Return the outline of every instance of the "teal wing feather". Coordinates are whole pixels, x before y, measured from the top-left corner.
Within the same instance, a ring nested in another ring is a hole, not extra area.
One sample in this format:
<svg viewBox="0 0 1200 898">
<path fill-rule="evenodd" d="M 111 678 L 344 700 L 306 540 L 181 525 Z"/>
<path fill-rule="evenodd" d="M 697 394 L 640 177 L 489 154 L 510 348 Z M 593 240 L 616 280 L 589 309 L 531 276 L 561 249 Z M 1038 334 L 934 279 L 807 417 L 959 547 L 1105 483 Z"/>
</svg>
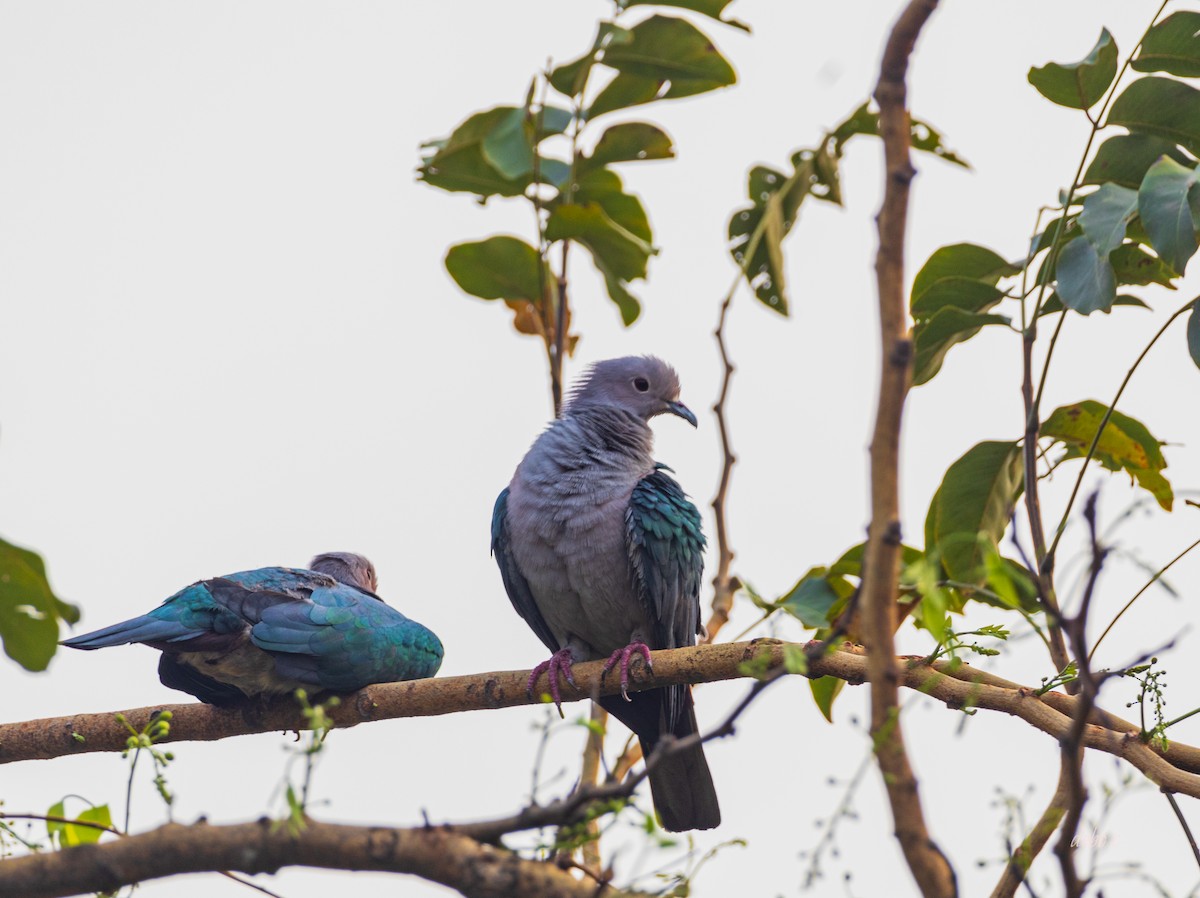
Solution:
<svg viewBox="0 0 1200 898">
<path fill-rule="evenodd" d="M 696 635 L 701 632 L 699 596 L 703 572 L 703 555 L 706 543 L 700 514 L 679 485 L 666 472 L 665 466 L 658 465 L 653 473 L 642 479 L 634 488 L 626 512 L 626 539 L 635 591 L 655 626 L 655 637 L 659 647 L 674 648 L 694 644 Z M 672 727 L 684 709 L 686 700 L 684 687 L 670 687 L 666 702 L 667 718 Z"/>
<path fill-rule="evenodd" d="M 348 692 L 372 683 L 389 682 L 433 676 L 439 668 L 444 654 L 442 643 L 433 632 L 387 605 L 378 597 L 351 586 L 335 582 L 312 590 L 306 601 L 282 603 L 263 609 L 260 619 L 251 629 L 251 642 L 274 655 L 277 673 L 323 689 Z"/>
</svg>

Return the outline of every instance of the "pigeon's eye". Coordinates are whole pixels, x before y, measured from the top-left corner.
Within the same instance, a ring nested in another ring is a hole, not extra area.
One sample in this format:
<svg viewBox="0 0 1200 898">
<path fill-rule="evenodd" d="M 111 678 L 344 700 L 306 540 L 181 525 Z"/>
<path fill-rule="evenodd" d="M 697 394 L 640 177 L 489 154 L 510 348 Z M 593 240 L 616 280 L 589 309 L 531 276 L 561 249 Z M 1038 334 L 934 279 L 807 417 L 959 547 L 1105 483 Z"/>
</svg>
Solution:
<svg viewBox="0 0 1200 898">
<path fill-rule="evenodd" d="M 649 388 L 649 383 L 647 379 L 643 377 L 638 377 L 633 380 L 633 385 L 638 392 L 647 392 Z"/>
</svg>

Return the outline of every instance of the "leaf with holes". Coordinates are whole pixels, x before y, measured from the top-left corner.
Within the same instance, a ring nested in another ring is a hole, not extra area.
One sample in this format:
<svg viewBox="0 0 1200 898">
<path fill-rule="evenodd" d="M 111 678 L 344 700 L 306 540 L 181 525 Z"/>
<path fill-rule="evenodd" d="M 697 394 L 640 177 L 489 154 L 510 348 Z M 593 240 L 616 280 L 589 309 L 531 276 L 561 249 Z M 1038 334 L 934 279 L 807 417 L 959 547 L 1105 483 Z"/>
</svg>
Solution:
<svg viewBox="0 0 1200 898">
<path fill-rule="evenodd" d="M 1108 125 L 1119 125 L 1133 132 L 1154 135 L 1181 145 L 1194 155 L 1200 151 L 1200 92 L 1186 84 L 1169 78 L 1150 76 L 1132 82 L 1114 102 L 1108 116 Z"/>
<path fill-rule="evenodd" d="M 671 139 L 667 134 L 654 125 L 642 122 L 632 122 L 613 125 L 604 132 L 591 154 L 587 156 L 581 155 L 576 164 L 576 172 L 581 175 L 610 164 L 618 162 L 671 159 L 675 154 Z"/>
<path fill-rule="evenodd" d="M 926 521 L 927 552 L 936 551 L 949 578 L 966 583 L 982 584 L 986 579 L 985 561 L 989 552 L 996 552 L 998 544 L 1008 526 L 1013 507 L 1023 488 L 1021 448 L 1014 442 L 986 441 L 974 446 L 948 468 L 930 506 Z"/>
<path fill-rule="evenodd" d="M 1139 213 L 1151 244 L 1157 254 L 1179 274 L 1183 274 L 1188 261 L 1197 251 L 1196 224 L 1193 219 L 1192 206 L 1200 192 L 1195 168 L 1183 166 L 1169 157 L 1163 157 L 1147 171 L 1137 195 Z"/>
<path fill-rule="evenodd" d="M 879 112 L 871 108 L 870 100 L 861 106 L 830 133 L 837 156 L 841 156 L 844 144 L 851 136 L 858 135 L 879 136 Z M 914 149 L 935 155 L 950 163 L 970 169 L 969 163 L 946 147 L 939 132 L 926 122 L 910 117 L 910 146 Z"/>
<path fill-rule="evenodd" d="M 1163 508 L 1171 510 L 1173 495 L 1170 485 L 1160 473 L 1167 465 L 1161 451 L 1161 444 L 1140 421 L 1114 410 L 1101 433 L 1099 428 L 1109 407 L 1097 401 L 1089 400 L 1057 408 L 1041 426 L 1041 435 L 1066 445 L 1068 458 L 1085 456 L 1099 432 L 1094 458 L 1109 471 L 1126 471 L 1144 488 L 1153 494 Z"/>
<path fill-rule="evenodd" d="M 1097 254 L 1105 258 L 1124 241 L 1128 222 L 1138 212 L 1139 196 L 1136 190 L 1107 182 L 1085 199 L 1078 221 L 1084 235 L 1096 250 Z"/>
<path fill-rule="evenodd" d="M 1100 310 L 1110 310 L 1116 297 L 1116 278 L 1114 270 L 1106 255 L 1101 255 L 1090 241 L 1085 239 L 1075 239 L 1066 244 L 1059 253 L 1057 261 L 1057 291 L 1064 305 L 1084 315 Z"/>
<path fill-rule="evenodd" d="M 1067 64 L 1049 63 L 1044 66 L 1031 68 L 1028 74 L 1028 80 L 1043 96 L 1057 104 L 1071 108 L 1088 109 L 1102 97 L 1112 83 L 1117 71 L 1118 49 L 1109 31 L 1104 28 L 1099 39 L 1088 56 L 1078 62 Z"/>
<path fill-rule="evenodd" d="M 1200 13 L 1189 11 L 1178 11 L 1152 27 L 1145 36 L 1136 57 L 1131 63 L 1132 68 L 1140 72 L 1163 71 L 1182 77 L 1200 77 Z"/>
</svg>

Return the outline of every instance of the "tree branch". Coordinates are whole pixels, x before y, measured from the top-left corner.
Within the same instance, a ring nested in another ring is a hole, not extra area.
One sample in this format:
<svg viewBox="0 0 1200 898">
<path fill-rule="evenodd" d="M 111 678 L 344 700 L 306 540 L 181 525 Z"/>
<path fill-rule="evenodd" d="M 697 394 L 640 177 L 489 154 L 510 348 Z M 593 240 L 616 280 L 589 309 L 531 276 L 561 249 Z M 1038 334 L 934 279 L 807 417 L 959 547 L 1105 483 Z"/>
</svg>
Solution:
<svg viewBox="0 0 1200 898">
<path fill-rule="evenodd" d="M 870 449 L 872 513 L 864 559 L 861 594 L 863 635 L 871 651 L 868 662 L 871 691 L 871 732 L 893 815 L 897 839 L 920 890 L 928 898 L 949 898 L 958 894 L 954 871 L 927 831 L 916 780 L 908 760 L 899 718 L 899 671 L 894 656 L 894 633 L 896 628 L 901 534 L 899 515 L 899 456 L 903 407 L 911 380 L 912 348 L 905 294 L 904 256 L 909 188 L 915 172 L 909 154 L 911 131 L 906 105 L 906 72 L 918 36 L 937 5 L 937 0 L 911 0 L 891 31 L 884 51 L 875 97 L 880 109 L 880 132 L 884 145 L 886 175 L 883 203 L 877 219 L 879 242 L 876 262 L 882 357 L 877 415 Z"/>
<path fill-rule="evenodd" d="M 36 898 L 49 898 L 101 891 L 112 892 L 125 885 L 176 874 L 233 870 L 249 874 L 273 873 L 283 867 L 297 865 L 332 869 L 381 871 L 412 874 L 453 888 L 469 898 L 511 898 L 514 894 L 534 898 L 597 898 L 596 883 L 578 880 L 552 863 L 530 860 L 441 827 L 400 828 L 355 826 L 310 821 L 301 832 L 291 832 L 284 825 L 264 819 L 257 822 L 225 826 L 168 824 L 155 830 L 116 841 L 0 860 L 0 894 Z M 619 898 L 636 894 L 606 887 L 605 898 Z"/>
<path fill-rule="evenodd" d="M 351 695 L 329 713 L 338 729 L 370 721 L 512 707 L 532 703 L 525 691 L 528 671 L 512 671 L 374 685 Z M 901 657 L 894 664 L 901 686 L 920 691 L 954 709 L 980 708 L 1014 715 L 1058 740 L 1067 734 L 1080 699 L 1057 692 L 1044 693 L 969 666 L 940 661 L 928 666 L 921 657 Z M 762 676 L 784 667 L 785 657 L 801 645 L 771 640 L 690 647 L 653 652 L 653 674 L 637 663 L 631 668 L 630 689 L 636 691 L 683 683 L 711 682 L 749 676 L 751 671 Z M 1145 742 L 1137 725 L 1097 708 L 1089 716 L 1082 736 L 1086 747 L 1112 754 L 1129 762 L 1159 787 L 1200 798 L 1200 748 L 1172 740 L 1165 749 Z M 0 762 L 42 759 L 93 752 L 125 750 L 129 731 L 115 720 L 116 711 L 0 724 Z M 210 741 L 240 735 L 304 729 L 305 722 L 297 706 L 281 702 L 262 708 L 224 709 L 197 703 L 144 707 L 121 712 L 133 727 L 141 729 L 156 712 L 172 711 L 171 730 L 163 742 Z M 868 681 L 868 660 L 863 648 L 847 644 L 827 654 L 823 643 L 808 643 L 808 677 L 834 676 L 856 686 Z M 565 703 L 620 692 L 619 684 L 610 676 L 601 682 L 602 661 L 579 664 L 574 668 L 578 688 L 563 685 Z"/>
</svg>

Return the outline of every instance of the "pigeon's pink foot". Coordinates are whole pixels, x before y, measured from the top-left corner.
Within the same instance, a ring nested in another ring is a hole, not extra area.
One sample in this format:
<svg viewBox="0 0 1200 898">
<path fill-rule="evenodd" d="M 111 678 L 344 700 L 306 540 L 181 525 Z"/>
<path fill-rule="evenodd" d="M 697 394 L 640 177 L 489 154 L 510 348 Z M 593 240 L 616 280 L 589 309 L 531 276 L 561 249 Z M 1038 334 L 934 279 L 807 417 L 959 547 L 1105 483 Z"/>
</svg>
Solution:
<svg viewBox="0 0 1200 898">
<path fill-rule="evenodd" d="M 631 658 L 635 655 L 641 655 L 648 669 L 652 671 L 653 667 L 649 648 L 645 643 L 637 641 L 613 652 L 608 659 L 602 672 L 602 677 L 619 664 L 620 672 L 621 693 L 626 701 L 630 701 L 628 694 L 629 668 Z"/>
<path fill-rule="evenodd" d="M 527 683 L 527 692 L 532 699 L 535 695 L 535 687 L 538 679 L 544 672 L 547 676 L 550 694 L 561 716 L 563 716 L 561 705 L 561 681 L 565 681 L 573 687 L 577 686 L 572 671 L 574 659 L 570 648 L 564 648 L 557 651 L 547 660 L 540 663 L 531 671 Z"/>
</svg>

